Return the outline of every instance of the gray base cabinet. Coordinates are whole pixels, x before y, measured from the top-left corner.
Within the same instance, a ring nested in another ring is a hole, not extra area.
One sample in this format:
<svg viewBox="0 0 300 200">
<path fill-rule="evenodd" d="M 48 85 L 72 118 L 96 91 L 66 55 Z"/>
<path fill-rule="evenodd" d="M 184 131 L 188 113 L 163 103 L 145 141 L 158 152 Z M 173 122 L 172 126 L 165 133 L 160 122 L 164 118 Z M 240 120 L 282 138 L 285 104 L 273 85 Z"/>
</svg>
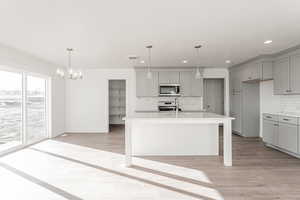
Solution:
<svg viewBox="0 0 300 200">
<path fill-rule="evenodd" d="M 289 124 L 279 123 L 278 140 L 278 146 L 281 148 L 294 153 L 298 153 L 298 126 Z"/>
<path fill-rule="evenodd" d="M 292 153 L 292 155 L 296 155 L 298 158 L 300 155 L 300 149 L 299 121 L 297 117 L 284 116 L 280 115 L 273 115 L 264 113 L 263 116 L 264 120 L 263 121 L 263 141 L 268 144 L 272 145 L 279 148 L 279 150 L 284 150 L 284 151 Z"/>
<path fill-rule="evenodd" d="M 275 146 L 277 146 L 278 142 L 278 126 L 279 126 L 278 122 L 276 122 L 268 120 L 264 120 L 263 123 L 263 141 L 266 143 L 271 144 Z"/>
</svg>

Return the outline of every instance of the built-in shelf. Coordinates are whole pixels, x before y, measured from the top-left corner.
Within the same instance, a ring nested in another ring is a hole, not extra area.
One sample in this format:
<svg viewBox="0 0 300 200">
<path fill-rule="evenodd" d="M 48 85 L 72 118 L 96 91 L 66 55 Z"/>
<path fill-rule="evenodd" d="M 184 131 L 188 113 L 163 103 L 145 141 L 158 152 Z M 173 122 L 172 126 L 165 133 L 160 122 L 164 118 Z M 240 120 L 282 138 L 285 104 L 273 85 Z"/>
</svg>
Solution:
<svg viewBox="0 0 300 200">
<path fill-rule="evenodd" d="M 121 119 L 125 116 L 126 110 L 126 95 L 125 84 L 125 80 L 110 80 L 109 83 L 109 123 L 112 124 L 124 124 L 124 121 Z"/>
</svg>

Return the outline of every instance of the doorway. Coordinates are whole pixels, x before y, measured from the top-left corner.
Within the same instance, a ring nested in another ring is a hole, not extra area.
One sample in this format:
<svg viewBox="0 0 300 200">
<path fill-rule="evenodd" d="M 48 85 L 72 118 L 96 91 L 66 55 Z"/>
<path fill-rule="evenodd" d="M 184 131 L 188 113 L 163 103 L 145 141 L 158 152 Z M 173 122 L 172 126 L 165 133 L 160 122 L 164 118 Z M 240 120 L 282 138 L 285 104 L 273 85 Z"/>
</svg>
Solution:
<svg viewBox="0 0 300 200">
<path fill-rule="evenodd" d="M 217 114 L 224 115 L 224 79 L 222 78 L 211 78 L 207 79 L 204 79 L 203 86 L 203 91 L 204 89 L 203 96 L 203 109 L 204 109 L 208 112 L 216 113 Z"/>
<path fill-rule="evenodd" d="M 124 126 L 125 122 L 121 119 L 126 116 L 126 80 L 109 80 L 109 130 L 110 130 L 115 127 Z"/>
</svg>

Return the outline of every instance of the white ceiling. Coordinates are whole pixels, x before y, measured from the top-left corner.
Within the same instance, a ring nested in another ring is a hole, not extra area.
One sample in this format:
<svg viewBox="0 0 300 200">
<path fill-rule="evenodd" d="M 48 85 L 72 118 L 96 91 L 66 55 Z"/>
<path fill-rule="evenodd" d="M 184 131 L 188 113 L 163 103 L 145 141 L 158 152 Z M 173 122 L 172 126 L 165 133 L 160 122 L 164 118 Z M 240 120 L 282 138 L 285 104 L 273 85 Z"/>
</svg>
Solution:
<svg viewBox="0 0 300 200">
<path fill-rule="evenodd" d="M 153 66 L 194 66 L 196 62 L 195 44 L 202 44 L 204 48 L 200 50 L 201 66 L 226 67 L 225 60 L 230 59 L 236 64 L 258 55 L 273 53 L 300 44 L 300 0 L 228 0 L 224 1 L 214 0 L 101 0 L 0 0 L 0 43 L 14 47 L 58 64 L 65 65 L 67 60 L 65 48 L 70 47 L 75 48 L 73 59 L 73 65 L 84 68 L 107 67 L 128 67 L 132 65 L 126 56 L 134 54 L 146 60 L 147 52 L 145 45 L 153 44 Z M 269 39 L 274 41 L 269 45 L 264 45 L 263 41 Z M 186 65 L 180 62 L 185 58 L 189 61 Z"/>
</svg>

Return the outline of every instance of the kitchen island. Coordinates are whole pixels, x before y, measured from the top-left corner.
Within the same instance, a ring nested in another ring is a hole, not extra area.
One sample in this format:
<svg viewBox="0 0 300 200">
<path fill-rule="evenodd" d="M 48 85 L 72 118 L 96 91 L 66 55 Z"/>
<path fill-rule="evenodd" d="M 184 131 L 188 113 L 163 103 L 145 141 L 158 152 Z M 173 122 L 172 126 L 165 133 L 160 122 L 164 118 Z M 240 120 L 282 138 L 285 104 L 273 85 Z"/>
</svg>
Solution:
<svg viewBox="0 0 300 200">
<path fill-rule="evenodd" d="M 155 156 L 170 155 L 174 156 L 195 155 L 199 156 L 204 155 L 219 155 L 219 125 L 223 123 L 223 158 L 225 166 L 232 166 L 232 142 L 231 121 L 233 118 L 212 113 L 202 112 L 140 112 L 136 112 L 133 114 L 125 117 L 125 149 L 126 159 L 125 157 L 126 166 L 132 166 L 132 156 Z"/>
</svg>

